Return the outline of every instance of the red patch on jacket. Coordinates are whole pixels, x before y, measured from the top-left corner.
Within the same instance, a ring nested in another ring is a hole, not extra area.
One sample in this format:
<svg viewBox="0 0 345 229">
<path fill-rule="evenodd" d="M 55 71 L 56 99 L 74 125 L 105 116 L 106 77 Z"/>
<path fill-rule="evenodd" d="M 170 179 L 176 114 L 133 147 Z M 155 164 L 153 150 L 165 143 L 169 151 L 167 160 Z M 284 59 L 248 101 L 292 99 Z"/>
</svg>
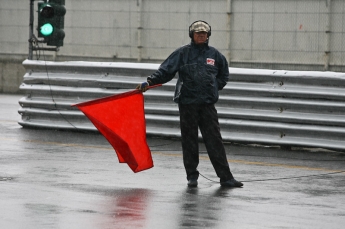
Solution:
<svg viewBox="0 0 345 229">
<path fill-rule="evenodd" d="M 215 60 L 210 58 L 207 58 L 207 64 L 210 65 L 214 66 L 215 64 Z"/>
</svg>

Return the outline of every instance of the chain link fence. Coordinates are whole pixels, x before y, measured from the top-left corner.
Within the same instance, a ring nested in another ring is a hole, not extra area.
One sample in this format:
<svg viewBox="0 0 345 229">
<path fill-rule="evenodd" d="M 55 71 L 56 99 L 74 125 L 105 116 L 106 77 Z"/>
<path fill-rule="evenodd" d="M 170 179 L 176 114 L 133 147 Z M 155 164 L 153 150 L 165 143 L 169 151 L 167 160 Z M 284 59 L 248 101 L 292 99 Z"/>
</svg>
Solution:
<svg viewBox="0 0 345 229">
<path fill-rule="evenodd" d="M 165 0 L 66 0 L 65 31 L 66 35 L 63 46 L 58 53 L 44 52 L 36 53 L 35 58 L 42 58 L 43 54 L 50 60 L 132 61 L 161 63 L 174 49 L 190 42 L 188 35 L 188 27 L 194 21 L 199 19 L 207 21 L 212 27 L 212 35 L 210 39 L 210 44 L 220 50 L 227 58 L 231 67 L 297 70 L 345 71 L 345 46 L 344 41 L 345 1 L 341 0 L 180 0 L 173 1 Z M 26 5 L 20 0 L 0 0 L 0 58 L 5 59 L 13 55 L 27 56 L 28 48 L 28 38 L 29 0 Z M 35 12 L 35 21 L 33 25 L 37 26 L 37 12 Z"/>
<path fill-rule="evenodd" d="M 232 66 L 263 68 L 302 70 L 328 70 L 343 71 L 345 63 L 344 55 L 345 51 L 344 38 L 344 20 L 345 2 L 337 0 L 247 0 L 233 1 L 231 37 L 231 53 L 230 60 Z"/>
</svg>

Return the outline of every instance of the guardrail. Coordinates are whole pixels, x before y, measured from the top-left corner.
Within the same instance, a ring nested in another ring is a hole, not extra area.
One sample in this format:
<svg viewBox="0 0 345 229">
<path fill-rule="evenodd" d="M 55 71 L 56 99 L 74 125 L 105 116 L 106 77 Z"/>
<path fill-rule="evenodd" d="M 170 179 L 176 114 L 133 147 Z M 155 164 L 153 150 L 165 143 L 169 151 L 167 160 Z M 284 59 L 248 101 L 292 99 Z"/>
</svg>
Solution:
<svg viewBox="0 0 345 229">
<path fill-rule="evenodd" d="M 345 150 L 345 74 L 332 72 L 318 72 L 246 69 L 230 68 L 231 79 L 226 86 L 220 93 L 220 98 L 216 106 L 219 114 L 219 120 L 224 141 L 270 145 L 312 147 L 341 150 Z M 143 81 L 158 68 L 159 64 L 92 62 L 50 62 L 26 60 L 22 63 L 27 71 L 20 89 L 27 95 L 19 100 L 21 107 L 18 111 L 23 118 L 18 123 L 24 127 L 49 128 L 71 130 L 97 131 L 90 121 L 78 110 L 70 105 L 89 100 L 132 90 L 139 83 Z M 148 136 L 180 137 L 178 107 L 172 100 L 176 79 L 160 87 L 145 92 L 145 113 Z"/>
</svg>

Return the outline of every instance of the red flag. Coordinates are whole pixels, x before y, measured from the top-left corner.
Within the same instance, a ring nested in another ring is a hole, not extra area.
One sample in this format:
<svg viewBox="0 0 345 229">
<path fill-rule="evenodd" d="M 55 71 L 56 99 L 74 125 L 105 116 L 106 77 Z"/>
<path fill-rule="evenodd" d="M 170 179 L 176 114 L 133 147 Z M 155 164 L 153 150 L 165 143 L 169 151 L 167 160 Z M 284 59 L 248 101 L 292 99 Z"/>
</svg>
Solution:
<svg viewBox="0 0 345 229">
<path fill-rule="evenodd" d="M 100 132 L 114 148 L 120 163 L 127 163 L 130 168 L 135 172 L 139 172 L 153 167 L 153 163 L 151 153 L 146 141 L 146 125 L 144 109 L 144 102 L 143 93 L 139 90 L 134 90 L 128 92 L 98 99 L 73 105 L 83 112 Z"/>
</svg>

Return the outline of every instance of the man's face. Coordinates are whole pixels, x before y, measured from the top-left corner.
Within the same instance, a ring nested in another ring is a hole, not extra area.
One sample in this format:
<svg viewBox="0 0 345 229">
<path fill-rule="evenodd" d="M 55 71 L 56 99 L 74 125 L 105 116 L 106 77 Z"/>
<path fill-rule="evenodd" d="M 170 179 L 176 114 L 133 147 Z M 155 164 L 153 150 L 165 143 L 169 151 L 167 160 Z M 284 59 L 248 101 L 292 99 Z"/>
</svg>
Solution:
<svg viewBox="0 0 345 229">
<path fill-rule="evenodd" d="M 195 44 L 199 45 L 197 44 L 202 44 L 206 42 L 207 38 L 207 32 L 194 32 L 193 35 L 193 39 L 195 43 Z"/>
</svg>

